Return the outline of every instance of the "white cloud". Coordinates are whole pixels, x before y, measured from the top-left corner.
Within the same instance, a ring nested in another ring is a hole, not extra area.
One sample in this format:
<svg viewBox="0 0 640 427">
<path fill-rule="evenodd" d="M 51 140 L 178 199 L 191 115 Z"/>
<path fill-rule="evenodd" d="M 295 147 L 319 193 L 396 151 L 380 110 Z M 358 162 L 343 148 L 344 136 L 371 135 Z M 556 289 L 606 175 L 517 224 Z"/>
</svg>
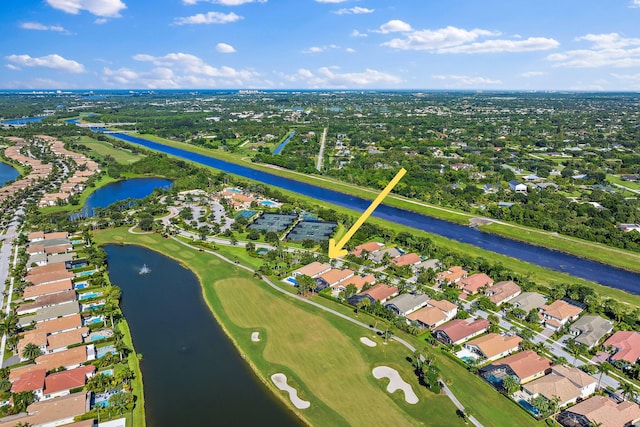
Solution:
<svg viewBox="0 0 640 427">
<path fill-rule="evenodd" d="M 4 58 L 16 67 L 43 67 L 73 73 L 81 73 L 85 71 L 84 66 L 76 61 L 66 59 L 59 55 L 55 54 L 39 57 L 33 57 L 26 55 L 13 55 L 7 56 Z"/>
<path fill-rule="evenodd" d="M 616 33 L 611 33 L 607 34 L 590 34 L 577 38 L 576 41 L 586 41 L 591 43 L 590 48 L 584 49 L 571 50 L 546 56 L 548 60 L 555 63 L 554 66 L 558 67 L 581 68 L 591 68 L 607 66 L 616 67 L 631 67 L 640 66 L 640 39 L 636 38 L 625 38 Z"/>
<path fill-rule="evenodd" d="M 531 37 L 524 40 L 515 40 L 497 39 L 460 45 L 448 48 L 439 49 L 439 53 L 488 53 L 511 52 L 523 52 L 530 51 L 547 50 L 555 48 L 559 46 L 559 42 L 553 39 L 541 37 Z"/>
<path fill-rule="evenodd" d="M 244 18 L 232 12 L 227 14 L 222 13 L 218 12 L 209 12 L 205 14 L 200 13 L 192 16 L 186 17 L 175 18 L 174 22 L 176 25 L 197 24 L 225 24 L 235 22 Z"/>
<path fill-rule="evenodd" d="M 355 53 L 356 51 L 355 49 L 351 48 L 345 48 L 345 51 L 348 53 Z"/>
<path fill-rule="evenodd" d="M 407 32 L 412 31 L 410 24 L 400 20 L 394 19 L 396 20 L 391 20 L 384 24 L 380 26 L 379 30 L 375 31 L 380 33 L 385 34 L 393 32 Z"/>
<path fill-rule="evenodd" d="M 61 32 L 66 32 L 64 27 L 56 25 L 49 26 L 36 22 L 25 22 L 20 25 L 20 28 L 30 30 L 48 31 Z"/>
<path fill-rule="evenodd" d="M 120 0 L 45 0 L 53 8 L 72 14 L 77 14 L 84 10 L 94 15 L 101 17 L 120 17 L 120 11 L 126 9 L 126 5 Z"/>
<path fill-rule="evenodd" d="M 364 33 L 360 33 L 358 30 L 354 29 L 351 33 L 350 36 L 353 37 L 368 37 L 368 34 Z"/>
<path fill-rule="evenodd" d="M 218 43 L 216 46 L 216 50 L 221 53 L 235 53 L 236 51 L 234 47 L 226 43 Z"/>
<path fill-rule="evenodd" d="M 628 6 L 631 8 L 640 8 L 640 0 L 632 0 L 631 4 Z"/>
<path fill-rule="evenodd" d="M 341 88 L 364 87 L 386 87 L 395 86 L 403 81 L 402 79 L 394 75 L 376 70 L 370 69 L 360 72 L 342 73 L 335 71 L 338 67 L 321 67 L 315 73 L 307 69 L 299 69 L 296 74 L 283 76 L 287 80 L 292 83 L 299 84 L 312 88 Z"/>
<path fill-rule="evenodd" d="M 94 20 L 94 22 L 95 24 L 100 25 L 104 24 L 108 22 L 108 19 L 104 18 L 98 18 Z"/>
<path fill-rule="evenodd" d="M 249 3 L 266 3 L 268 0 L 183 0 L 183 4 L 188 5 L 194 5 L 201 2 L 224 5 L 225 6 L 237 6 Z"/>
<path fill-rule="evenodd" d="M 546 72 L 540 71 L 527 71 L 529 72 L 524 72 L 519 75 L 522 77 L 528 78 L 533 77 L 542 76 L 547 74 Z"/>
<path fill-rule="evenodd" d="M 314 46 L 303 50 L 302 53 L 307 54 L 319 53 L 324 52 L 331 49 L 338 49 L 341 47 L 340 46 L 332 44 L 333 45 L 318 46 Z"/>
<path fill-rule="evenodd" d="M 247 69 L 241 70 L 226 66 L 215 67 L 208 64 L 200 58 L 194 55 L 178 52 L 160 56 L 141 54 L 136 55 L 132 58 L 141 63 L 150 63 L 153 67 L 142 71 L 127 68 L 118 70 L 113 70 L 109 68 L 103 68 L 103 79 L 109 87 L 138 87 L 154 89 L 167 88 L 210 88 L 223 87 L 227 88 L 252 87 L 259 85 L 259 73 Z"/>
<path fill-rule="evenodd" d="M 444 81 L 447 86 L 452 88 L 465 87 L 479 87 L 499 85 L 502 84 L 502 81 L 495 79 L 477 76 L 455 75 L 433 75 L 432 78 L 440 81 Z"/>
<path fill-rule="evenodd" d="M 369 14 L 374 12 L 376 10 L 355 6 L 357 7 L 347 8 L 342 8 L 338 10 L 333 12 L 334 13 L 339 15 L 352 14 Z"/>
<path fill-rule="evenodd" d="M 402 37 L 395 38 L 381 44 L 395 49 L 425 51 L 433 53 L 464 53 L 468 54 L 480 53 L 521 52 L 553 49 L 560 45 L 555 39 L 541 37 L 532 37 L 525 39 L 519 37 L 515 40 L 509 39 L 500 39 L 492 38 L 487 40 L 479 41 L 477 39 L 500 36 L 500 32 L 476 28 L 469 30 L 452 26 L 433 30 L 429 29 L 405 31 Z M 384 33 L 382 26 L 379 32 Z"/>
</svg>

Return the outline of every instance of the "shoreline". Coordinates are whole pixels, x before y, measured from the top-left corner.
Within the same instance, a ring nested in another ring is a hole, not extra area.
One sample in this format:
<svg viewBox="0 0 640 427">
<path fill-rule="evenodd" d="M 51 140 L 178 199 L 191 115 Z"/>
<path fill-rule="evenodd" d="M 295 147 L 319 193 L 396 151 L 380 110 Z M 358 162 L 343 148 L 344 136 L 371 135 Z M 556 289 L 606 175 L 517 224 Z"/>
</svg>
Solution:
<svg viewBox="0 0 640 427">
<path fill-rule="evenodd" d="M 554 245 L 544 245 L 534 239 L 524 239 L 514 234 L 492 230 L 487 226 L 478 228 L 483 232 L 531 245 L 556 251 L 635 273 L 640 273 L 640 267 L 634 270 L 633 265 L 640 265 L 640 255 L 629 251 L 595 243 L 560 234 L 556 236 L 544 231 L 518 224 L 509 223 L 488 218 L 495 224 L 513 228 L 524 233 L 536 233 L 541 238 L 556 242 Z M 229 155 L 217 156 L 218 153 L 192 146 L 186 143 L 171 141 L 148 134 L 135 134 L 139 138 L 213 158 L 267 173 L 271 173 L 300 182 L 336 191 L 349 196 L 357 196 L 369 200 L 373 200 L 377 194 L 376 190 L 358 186 L 329 177 L 309 175 L 275 166 L 247 161 L 243 162 L 235 156 Z M 384 203 L 390 206 L 460 225 L 470 225 L 466 221 L 479 216 L 469 213 L 456 211 L 448 208 L 431 205 L 421 201 L 394 194 L 390 194 Z M 557 244 L 557 240 L 565 240 L 574 245 L 585 245 L 594 246 L 594 250 L 603 249 L 609 260 L 617 259 L 615 255 L 624 255 L 625 257 L 638 258 L 637 263 L 631 258 L 625 263 L 607 263 L 604 257 L 586 256 L 580 250 L 573 250 L 561 244 Z M 460 220 L 444 215 L 433 215 L 430 211 L 448 212 Z M 420 206 L 424 209 L 416 209 L 406 205 Z M 244 177 L 240 176 L 241 179 L 249 179 Z"/>
<path fill-rule="evenodd" d="M 254 375 L 269 391 L 271 396 L 276 397 L 279 402 L 289 411 L 295 415 L 297 419 L 307 426 L 311 426 L 307 419 L 303 417 L 301 413 L 293 408 L 287 403 L 290 403 L 285 396 L 275 390 L 274 386 L 267 379 L 262 377 L 257 367 L 250 358 L 248 358 L 236 340 L 231 334 L 218 315 L 215 311 L 210 301 L 206 296 L 202 277 L 195 270 L 190 268 L 181 260 L 170 254 L 162 252 L 156 248 L 142 242 L 132 243 L 112 240 L 110 241 L 101 242 L 100 246 L 107 244 L 140 246 L 158 253 L 175 261 L 181 266 L 191 272 L 197 277 L 202 297 L 214 319 L 221 328 L 227 338 L 231 341 L 239 356 L 247 363 Z"/>
</svg>

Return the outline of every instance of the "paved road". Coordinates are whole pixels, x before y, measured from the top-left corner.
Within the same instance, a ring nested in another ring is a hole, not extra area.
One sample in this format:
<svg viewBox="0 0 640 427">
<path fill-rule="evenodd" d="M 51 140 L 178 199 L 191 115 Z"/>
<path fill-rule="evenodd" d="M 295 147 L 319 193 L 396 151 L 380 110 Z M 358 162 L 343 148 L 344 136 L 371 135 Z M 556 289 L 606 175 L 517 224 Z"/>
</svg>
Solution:
<svg viewBox="0 0 640 427">
<path fill-rule="evenodd" d="M 330 313 L 357 325 L 369 331 L 374 331 L 380 334 L 384 333 L 383 331 L 351 317 L 303 297 L 290 293 L 273 283 L 268 277 L 260 275 L 260 278 L 271 287 L 281 293 L 297 300 L 303 303 L 309 304 L 319 309 Z M 220 254 L 209 250 L 203 250 L 207 253 L 216 256 L 221 259 L 240 268 L 244 269 L 253 274 L 254 270 L 249 267 L 239 264 Z M 445 393 L 459 410 L 464 411 L 464 407 L 447 387 L 443 384 L 443 389 Z M 403 345 L 413 353 L 417 349 L 405 340 L 392 335 L 392 339 Z M 181 244 L 195 250 L 201 249 L 184 242 L 171 235 L 172 239 Z M 475 426 L 480 427 L 484 426 L 472 416 L 469 419 Z"/>
<path fill-rule="evenodd" d="M 321 138 L 321 144 L 318 156 L 316 168 L 319 171 L 323 170 L 322 169 L 323 161 L 324 154 L 325 144 L 328 128 L 325 127 Z"/>
</svg>

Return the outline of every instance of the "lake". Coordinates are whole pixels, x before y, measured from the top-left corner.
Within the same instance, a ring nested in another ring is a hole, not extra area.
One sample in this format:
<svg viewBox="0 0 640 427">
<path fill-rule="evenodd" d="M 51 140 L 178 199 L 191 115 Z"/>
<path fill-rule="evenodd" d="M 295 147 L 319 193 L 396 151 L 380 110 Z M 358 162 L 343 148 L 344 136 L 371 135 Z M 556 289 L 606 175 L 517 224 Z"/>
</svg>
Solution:
<svg viewBox="0 0 640 427">
<path fill-rule="evenodd" d="M 196 276 L 173 259 L 139 246 L 105 245 L 108 258 L 108 270 L 111 282 L 122 289 L 121 308 L 131 330 L 136 351 L 144 356 L 141 363 L 145 394 L 145 408 L 148 426 L 244 426 L 257 425 L 289 427 L 301 425 L 300 421 L 289 411 L 253 373 L 216 321 L 203 299 L 199 282 Z M 150 269 L 149 274 L 138 274 L 144 265 Z"/>
<path fill-rule="evenodd" d="M 640 294 L 640 274 L 632 272 L 550 249 L 541 247 L 488 233 L 469 227 L 383 204 L 371 215 L 393 222 L 412 227 L 518 259 L 537 265 L 633 293 Z M 151 149 L 247 178 L 295 192 L 320 200 L 362 212 L 368 207 L 371 201 L 273 174 L 200 154 L 154 142 L 128 134 L 116 134 L 110 136 Z"/>
<path fill-rule="evenodd" d="M 14 181 L 19 175 L 19 171 L 12 166 L 6 163 L 0 162 L 0 187 L 4 186 L 8 181 Z"/>
<path fill-rule="evenodd" d="M 98 189 L 88 197 L 81 211 L 71 215 L 72 219 L 93 216 L 95 208 L 104 208 L 118 201 L 129 199 L 141 199 L 150 195 L 156 188 L 167 189 L 172 185 L 172 181 L 163 178 L 151 177 L 144 177 L 142 178 L 133 178 L 119 181 L 108 184 Z"/>
</svg>

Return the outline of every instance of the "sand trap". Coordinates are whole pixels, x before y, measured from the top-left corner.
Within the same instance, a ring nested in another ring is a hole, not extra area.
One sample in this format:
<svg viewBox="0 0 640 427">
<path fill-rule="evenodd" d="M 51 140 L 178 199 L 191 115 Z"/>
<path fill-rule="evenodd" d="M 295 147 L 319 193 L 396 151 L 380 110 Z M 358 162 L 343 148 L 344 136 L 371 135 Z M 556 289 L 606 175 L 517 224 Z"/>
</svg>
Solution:
<svg viewBox="0 0 640 427">
<path fill-rule="evenodd" d="M 310 402 L 300 399 L 297 394 L 297 390 L 287 384 L 287 378 L 285 374 L 280 373 L 276 373 L 271 376 L 271 378 L 274 383 L 280 390 L 285 391 L 289 394 L 289 398 L 296 408 L 301 409 L 305 409 L 310 406 Z"/>
<path fill-rule="evenodd" d="M 253 332 L 251 335 L 251 341 L 255 342 L 259 342 L 260 340 L 259 336 L 259 332 Z"/>
<path fill-rule="evenodd" d="M 405 397 L 405 401 L 410 404 L 417 404 L 419 400 L 417 396 L 414 392 L 410 384 L 409 384 L 404 381 L 396 370 L 386 366 L 378 366 L 371 371 L 376 379 L 386 378 L 390 379 L 387 388 L 388 393 L 393 393 L 398 390 L 403 390 Z"/>
<path fill-rule="evenodd" d="M 377 343 L 366 337 L 361 337 L 360 339 L 361 343 L 369 347 L 373 347 L 377 346 Z"/>
</svg>

